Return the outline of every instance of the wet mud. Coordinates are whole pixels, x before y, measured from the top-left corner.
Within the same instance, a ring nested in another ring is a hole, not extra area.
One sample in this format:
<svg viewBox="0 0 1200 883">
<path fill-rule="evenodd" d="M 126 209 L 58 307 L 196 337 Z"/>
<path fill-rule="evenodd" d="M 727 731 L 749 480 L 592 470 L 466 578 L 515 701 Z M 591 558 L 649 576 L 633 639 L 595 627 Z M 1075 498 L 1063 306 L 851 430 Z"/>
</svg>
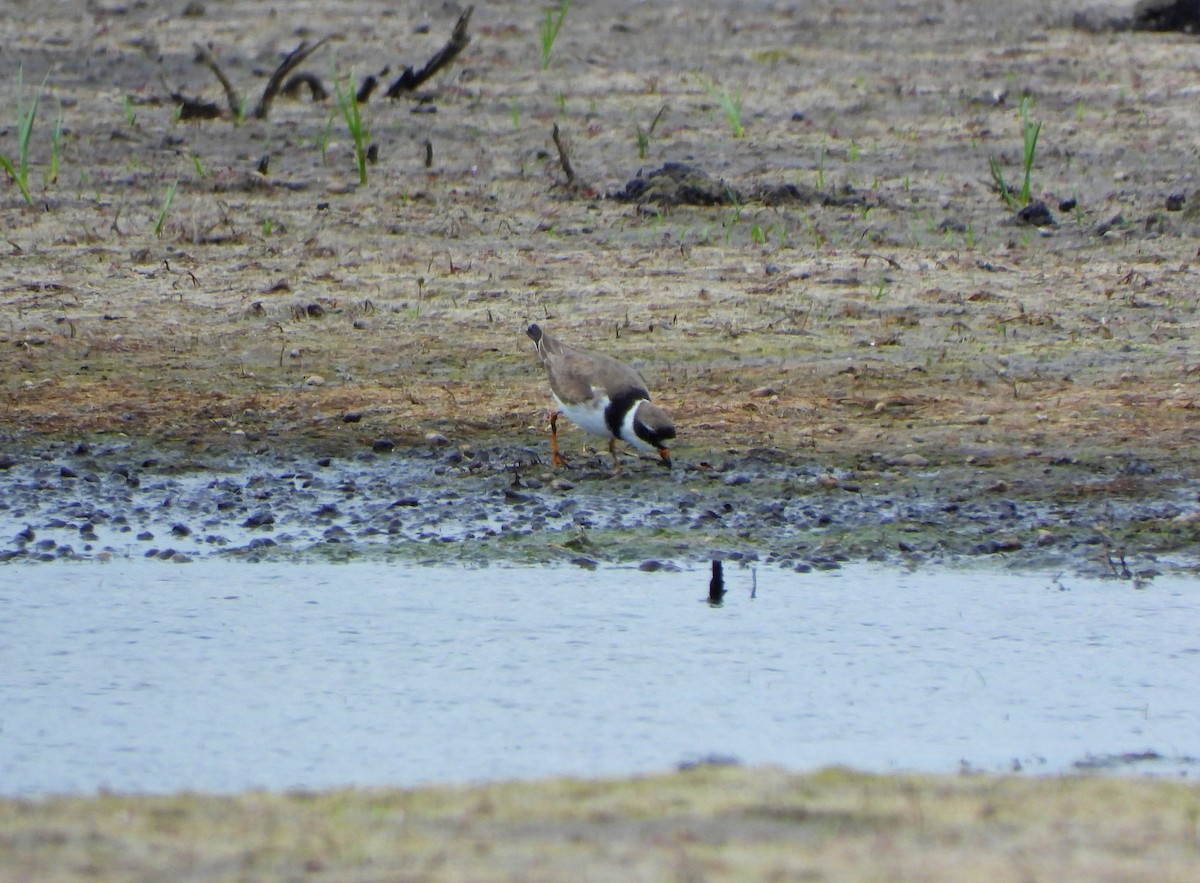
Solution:
<svg viewBox="0 0 1200 883">
<path fill-rule="evenodd" d="M 101 440 L 32 449 L 0 461 L 6 492 L 0 504 L 0 560 L 54 561 L 142 556 L 183 563 L 206 555 L 247 560 L 389 558 L 433 562 L 571 562 L 585 568 L 614 562 L 655 569 L 716 559 L 748 565 L 768 563 L 803 571 L 835 568 L 851 558 L 913 564 L 984 561 L 1142 580 L 1163 569 L 1187 567 L 1196 528 L 1192 484 L 1135 459 L 1098 465 L 1048 461 L 1036 484 L 1002 464 L 972 468 L 936 466 L 913 458 L 839 470 L 776 450 L 758 449 L 712 461 L 680 461 L 671 469 L 626 455 L 625 472 L 614 477 L 604 448 L 577 457 L 569 467 L 551 471 L 547 449 L 505 446 L 479 447 L 431 443 L 422 447 L 367 450 L 333 456 L 314 451 L 202 453 Z"/>
</svg>

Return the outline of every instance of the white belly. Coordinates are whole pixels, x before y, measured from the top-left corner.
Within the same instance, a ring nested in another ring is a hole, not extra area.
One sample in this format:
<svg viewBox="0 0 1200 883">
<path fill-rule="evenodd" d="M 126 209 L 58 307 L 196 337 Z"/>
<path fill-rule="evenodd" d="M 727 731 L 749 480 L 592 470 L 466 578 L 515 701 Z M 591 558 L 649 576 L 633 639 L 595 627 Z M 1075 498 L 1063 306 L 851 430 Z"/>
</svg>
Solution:
<svg viewBox="0 0 1200 883">
<path fill-rule="evenodd" d="M 572 423 L 591 434 L 608 438 L 613 438 L 605 419 L 605 411 L 610 401 L 607 396 L 602 395 L 597 399 L 591 402 L 580 404 L 564 404 L 555 395 L 554 399 L 557 407 Z"/>
</svg>

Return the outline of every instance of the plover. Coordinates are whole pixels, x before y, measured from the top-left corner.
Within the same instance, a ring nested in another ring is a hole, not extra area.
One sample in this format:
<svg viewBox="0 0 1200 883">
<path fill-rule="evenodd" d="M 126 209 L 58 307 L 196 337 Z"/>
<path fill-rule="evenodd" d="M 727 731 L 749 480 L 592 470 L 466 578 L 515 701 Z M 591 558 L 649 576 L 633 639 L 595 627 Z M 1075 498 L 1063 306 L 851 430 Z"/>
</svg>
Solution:
<svg viewBox="0 0 1200 883">
<path fill-rule="evenodd" d="M 552 457 L 555 466 L 565 465 L 567 461 L 559 452 L 557 438 L 557 418 L 560 411 L 586 432 L 609 439 L 609 451 L 613 458 L 614 471 L 620 472 L 621 465 L 615 450 L 616 441 L 621 440 L 640 450 L 657 453 L 669 467 L 671 460 L 665 442 L 677 436 L 671 418 L 652 402 L 644 380 L 634 369 L 606 355 L 591 353 L 565 344 L 545 332 L 535 323 L 526 328 L 528 336 L 534 341 L 539 358 L 546 369 L 555 405 L 550 414 Z"/>
</svg>

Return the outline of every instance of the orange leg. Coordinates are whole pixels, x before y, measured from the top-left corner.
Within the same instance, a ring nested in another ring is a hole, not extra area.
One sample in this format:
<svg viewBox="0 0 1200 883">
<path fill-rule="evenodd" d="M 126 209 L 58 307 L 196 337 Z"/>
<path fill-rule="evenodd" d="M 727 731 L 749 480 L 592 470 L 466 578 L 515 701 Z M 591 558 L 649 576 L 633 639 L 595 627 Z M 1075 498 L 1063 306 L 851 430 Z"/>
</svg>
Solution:
<svg viewBox="0 0 1200 883">
<path fill-rule="evenodd" d="M 561 455 L 559 451 L 557 435 L 557 428 L 558 410 L 551 410 L 549 420 L 551 433 L 552 459 L 553 466 L 560 467 L 568 465 L 567 459 Z"/>
</svg>

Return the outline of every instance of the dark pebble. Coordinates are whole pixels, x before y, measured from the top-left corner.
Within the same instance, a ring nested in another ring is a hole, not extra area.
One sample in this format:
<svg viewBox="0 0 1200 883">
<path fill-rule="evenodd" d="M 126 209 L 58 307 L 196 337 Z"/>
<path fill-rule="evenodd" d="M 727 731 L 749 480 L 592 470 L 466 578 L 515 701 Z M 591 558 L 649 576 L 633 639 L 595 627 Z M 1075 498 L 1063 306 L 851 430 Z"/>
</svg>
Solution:
<svg viewBox="0 0 1200 883">
<path fill-rule="evenodd" d="M 253 528 L 269 526 L 275 524 L 275 517 L 270 511 L 260 511 L 249 516 L 242 524 L 243 527 Z"/>
<path fill-rule="evenodd" d="M 1018 539 L 1014 537 L 1003 537 L 986 542 L 977 547 L 977 551 L 989 554 L 998 554 L 1020 550 L 1023 546 L 1022 542 Z"/>
<path fill-rule="evenodd" d="M 671 562 L 665 562 L 654 559 L 649 559 L 639 563 L 638 570 L 645 572 L 680 572 L 679 566 Z"/>
<path fill-rule="evenodd" d="M 395 444 L 391 439 L 378 439 L 372 443 L 372 451 L 376 453 L 388 453 L 394 450 Z"/>
<path fill-rule="evenodd" d="M 1186 199 L 1185 195 L 1180 193 L 1170 194 L 1166 199 L 1165 206 L 1167 211 L 1176 212 L 1183 210 Z"/>
</svg>

